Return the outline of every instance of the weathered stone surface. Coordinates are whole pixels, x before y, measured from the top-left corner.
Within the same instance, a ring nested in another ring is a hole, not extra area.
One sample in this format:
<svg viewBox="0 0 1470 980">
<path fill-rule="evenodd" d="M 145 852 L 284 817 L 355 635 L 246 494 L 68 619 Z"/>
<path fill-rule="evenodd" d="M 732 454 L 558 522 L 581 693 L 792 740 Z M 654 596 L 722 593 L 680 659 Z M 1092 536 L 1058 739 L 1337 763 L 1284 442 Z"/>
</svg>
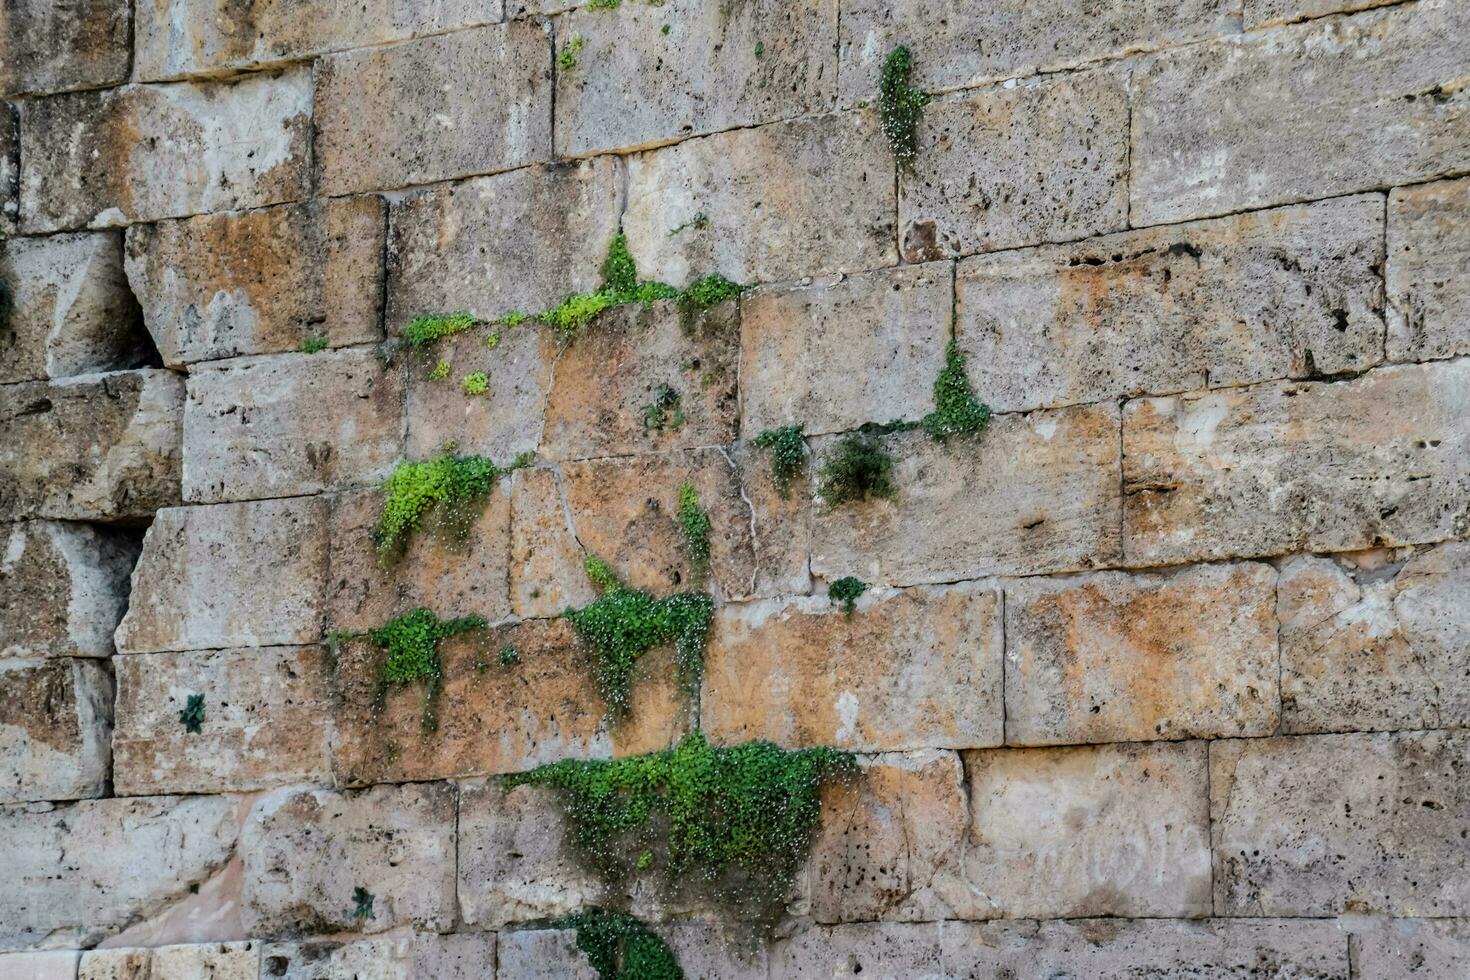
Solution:
<svg viewBox="0 0 1470 980">
<path fill-rule="evenodd" d="M 1078 239 L 1126 227 L 1128 183 L 1128 99 L 1124 76 L 1101 71 L 1046 78 L 931 103 L 923 112 L 917 128 L 919 151 L 912 173 L 900 176 L 899 213 L 904 259 L 916 262 L 1046 242 Z"/>
<path fill-rule="evenodd" d="M 20 190 L 24 230 L 41 232 L 85 226 L 117 225 L 299 200 L 307 195 L 311 150 L 311 79 L 308 70 L 297 69 L 277 74 L 252 74 L 231 82 L 133 86 L 50 97 L 25 103 L 21 129 L 21 153 L 27 161 Z"/>
<path fill-rule="evenodd" d="M 580 607 L 594 600 L 598 594 L 584 574 L 585 555 L 576 539 L 564 501 L 565 493 L 559 473 L 552 469 L 521 469 L 512 478 L 509 581 L 511 612 L 518 617 L 555 617 L 568 607 Z"/>
<path fill-rule="evenodd" d="M 871 269 L 895 264 L 892 155 L 882 139 L 875 111 L 820 116 L 705 137 L 628 158 L 628 208 L 622 223 L 641 275 L 681 286 L 716 271 L 739 283 L 774 282 L 839 271 Z"/>
<path fill-rule="evenodd" d="M 313 497 L 166 509 L 160 511 L 144 542 L 143 553 L 134 575 L 130 607 L 115 635 L 119 651 L 125 653 L 215 649 L 242 646 L 294 645 L 315 642 L 322 636 L 322 597 L 326 568 L 326 504 Z"/>
<path fill-rule="evenodd" d="M 329 756 L 332 708 L 322 650 L 314 645 L 120 656 L 114 660 L 117 682 L 116 726 L 112 742 L 115 795 L 230 792 L 258 789 L 294 782 L 326 782 L 330 779 Z M 179 719 L 191 695 L 204 696 L 204 718 L 201 732 L 191 733 Z"/>
<path fill-rule="evenodd" d="M 284 788 L 257 800 L 240 834 L 244 865 L 241 917 L 252 936 L 346 931 L 379 932 L 406 925 L 445 933 L 454 925 L 455 826 L 456 787 L 445 782 L 378 787 L 356 792 Z M 372 915 L 355 918 L 354 890 L 361 887 L 373 896 Z"/>
<path fill-rule="evenodd" d="M 863 752 L 998 745 L 1002 743 L 1002 631 L 999 590 L 968 585 L 866 593 L 850 619 L 831 600 L 818 596 L 726 606 L 718 612 L 707 654 L 701 706 L 701 725 L 713 741 L 731 744 L 759 738 L 787 746 L 830 746 Z"/>
<path fill-rule="evenodd" d="M 671 650 L 647 653 L 633 670 L 631 717 L 611 729 L 604 720 L 605 708 L 569 623 L 561 619 L 528 621 L 444 640 L 437 647 L 443 670 L 442 686 L 431 705 L 422 684 L 393 687 L 380 693 L 384 653 L 364 639 L 343 644 L 333 674 L 340 703 L 334 717 L 333 760 L 337 784 L 345 785 L 517 772 L 564 758 L 603 758 L 669 748 L 687 728 L 684 693 L 674 680 L 677 670 Z M 515 665 L 502 665 L 499 653 L 509 645 L 520 659 Z M 431 712 L 436 728 L 425 731 L 422 721 Z"/>
<path fill-rule="evenodd" d="M 179 502 L 181 415 L 184 392 L 184 379 L 163 370 L 140 370 L 83 376 L 50 383 L 39 382 L 0 386 L 0 425 L 7 433 L 0 445 L 0 521 L 33 516 L 82 520 L 135 521 L 148 518 L 159 508 Z"/>
<path fill-rule="evenodd" d="M 154 948 L 115 948 L 91 950 L 82 955 L 77 980 L 257 980 L 261 963 L 261 944 L 252 940 L 231 943 L 185 944 Z"/>
<path fill-rule="evenodd" d="M 1075 245 L 1049 246 L 969 259 L 960 264 L 956 291 L 959 341 L 968 358 L 968 371 L 982 398 L 999 412 L 1108 400 L 1131 394 L 1156 394 L 1365 369 L 1381 360 L 1383 340 L 1383 197 L 1364 196 L 1108 236 Z"/>
<path fill-rule="evenodd" d="M 316 141 L 323 191 L 331 195 L 391 188 L 513 168 L 551 157 L 551 43 L 542 25 L 516 21 L 420 39 L 400 45 L 331 55 L 318 61 L 315 105 Z"/>
<path fill-rule="evenodd" d="M 0 94 L 40 93 L 112 85 L 127 81 L 130 59 L 130 3 L 126 0 L 84 0 L 59 4 L 51 0 L 11 0 L 0 11 Z"/>
<path fill-rule="evenodd" d="M 730 453 L 740 471 L 742 495 L 753 515 L 755 542 L 755 581 L 753 595 L 762 597 L 811 593 L 812 589 L 810 562 L 812 530 L 810 516 L 810 464 L 797 474 L 783 494 L 776 484 L 772 470 L 771 450 L 746 443 L 735 446 Z"/>
<path fill-rule="evenodd" d="M 1462 916 L 1470 906 L 1470 854 L 1463 845 L 1470 828 L 1470 732 L 1430 732 L 1304 736 L 1217 742 L 1211 745 L 1211 805 L 1215 852 L 1215 910 L 1230 915 L 1337 915 L 1346 912 L 1372 912 L 1412 916 Z"/>
<path fill-rule="evenodd" d="M 1123 415 L 1124 551 L 1128 563 L 1153 565 L 1200 559 L 1322 550 L 1348 550 L 1440 540 L 1465 531 L 1470 516 L 1470 361 L 1449 364 L 1384 368 L 1341 383 L 1278 382 L 1251 387 L 1128 402 Z"/>
<path fill-rule="evenodd" d="M 4 548 L 0 558 L 0 657 L 31 658 L 64 657 L 109 657 L 114 652 L 113 633 L 126 608 L 131 575 L 141 544 L 135 533 L 113 531 L 84 524 L 36 521 L 11 524 L 4 534 Z"/>
<path fill-rule="evenodd" d="M 334 942 L 280 943 L 265 944 L 262 953 L 262 978 L 284 978 L 288 980 L 481 980 L 495 975 L 497 935 L 490 932 L 439 935 L 424 933 L 364 940 L 343 944 Z"/>
<path fill-rule="evenodd" d="M 501 20 L 504 0 L 438 0 L 432 4 L 408 0 L 330 0 L 313 4 L 310 16 L 301 16 L 301 11 L 262 0 L 251 0 L 243 5 L 220 0 L 157 0 L 137 5 L 137 73 L 146 81 L 296 60 L 331 51 L 381 44 Z"/>
<path fill-rule="evenodd" d="M 893 481 L 899 489 L 897 499 L 852 503 L 813 516 L 812 573 L 832 578 L 853 574 L 869 583 L 899 585 L 953 581 L 995 574 L 1029 574 L 1084 569 L 1110 562 L 1118 555 L 1118 412 L 1114 406 L 1102 405 L 997 417 L 983 435 L 940 445 L 921 431 L 888 436 L 882 442 L 894 457 Z M 828 441 L 816 451 L 818 471 L 832 443 Z"/>
<path fill-rule="evenodd" d="M 1239 30 L 1233 5 L 1215 0 L 1191 0 L 1154 6 L 1109 2 L 1059 16 L 1057 10 L 1023 0 L 1005 0 L 975 5 L 934 4 L 923 0 L 845 0 L 841 10 L 839 53 L 840 103 L 846 107 L 861 101 L 877 102 L 882 63 L 898 44 L 910 45 L 915 55 L 911 83 L 929 92 L 968 87 L 987 81 L 1061 70 L 1091 62 Z"/>
<path fill-rule="evenodd" d="M 970 789 L 970 831 L 958 872 L 967 888 L 954 892 L 968 903 L 954 907 L 957 918 L 1118 916 L 1197 917 L 1211 912 L 1210 825 L 1206 742 L 1116 744 L 1063 749 L 983 750 L 964 754 Z"/>
<path fill-rule="evenodd" d="M 0 975 L 17 980 L 76 980 L 81 952 L 76 950 L 61 950 L 4 954 L 0 954 Z"/>
<path fill-rule="evenodd" d="M 385 365 L 374 351 L 357 349 L 309 354 L 291 354 L 233 359 L 197 368 L 190 373 L 184 411 L 182 484 L 185 501 L 203 503 L 312 493 L 381 481 L 400 458 L 403 444 L 403 385 L 401 368 Z"/>
<path fill-rule="evenodd" d="M 380 306 L 386 213 L 382 200 L 369 196 L 132 226 L 127 232 L 127 274 L 143 305 L 149 328 L 167 365 L 180 366 L 200 360 L 297 350 L 307 339 L 325 339 L 332 347 L 381 340 Z"/>
<path fill-rule="evenodd" d="M 599 980 L 600 974 L 592 966 L 586 955 L 579 950 L 576 943 L 577 934 L 575 929 L 530 929 L 502 932 L 498 952 L 498 980 Z"/>
<path fill-rule="evenodd" d="M 1461 86 L 1466 64 L 1461 39 L 1470 31 L 1470 8 L 1457 0 L 1432 0 L 1423 3 L 1235 37 L 1164 53 L 1133 75 L 1131 218 L 1135 225 L 1154 224 L 1372 189 L 1449 174 L 1470 165 L 1470 90 Z M 1289 100 L 1296 126 L 1281 126 L 1283 100 Z"/>
<path fill-rule="evenodd" d="M 0 661 L 0 803 L 45 800 L 67 800 L 105 795 L 111 753 L 112 679 L 96 660 L 54 659 L 45 661 Z"/>
<path fill-rule="evenodd" d="M 733 300 L 705 310 L 682 309 L 678 302 L 666 301 L 649 306 L 635 304 L 606 311 L 590 328 L 562 351 L 555 362 L 554 379 L 545 409 L 545 430 L 539 455 L 553 460 L 625 455 L 729 444 L 736 439 L 742 334 L 740 305 Z M 665 388 L 673 390 L 673 405 L 664 400 Z"/>
<path fill-rule="evenodd" d="M 0 244 L 0 287 L 10 304 L 0 335 L 0 382 L 52 379 L 101 371 L 145 366 L 152 355 L 136 301 L 132 297 L 123 272 L 121 235 L 104 232 L 9 240 Z"/>
<path fill-rule="evenodd" d="M 8 887 L 0 890 L 0 951 L 36 945 L 90 945 L 183 897 L 228 861 L 236 843 L 238 800 L 226 796 L 94 800 L 63 806 L 38 804 L 0 808 L 0 866 L 6 867 Z"/>
<path fill-rule="evenodd" d="M 554 307 L 569 293 L 590 291 L 601 285 L 600 265 L 617 230 L 623 199 L 619 157 L 604 156 L 574 164 L 535 166 L 410 193 L 391 205 L 391 235 L 388 254 L 388 326 L 397 333 L 418 314 L 464 310 L 488 320 L 515 311 L 534 313 Z"/>
<path fill-rule="evenodd" d="M 0 102 L 0 229 L 9 234 L 14 234 L 19 214 L 19 113 L 15 104 Z"/>
<path fill-rule="evenodd" d="M 1470 279 L 1463 273 L 1470 261 L 1470 179 L 1393 190 L 1389 200 L 1387 288 L 1389 295 L 1389 335 L 1387 353 L 1391 360 L 1422 360 L 1470 353 Z"/>
<path fill-rule="evenodd" d="M 729 5 L 712 5 L 700 0 L 671 0 L 658 4 L 626 4 L 614 13 L 586 7 L 558 19 L 555 31 L 561 50 L 574 43 L 576 66 L 557 72 L 557 154 L 574 157 L 672 142 L 692 135 L 759 124 L 832 109 L 836 82 L 831 56 L 836 37 L 838 0 L 755 0 Z"/>
<path fill-rule="evenodd" d="M 952 318 L 952 267 L 946 263 L 912 268 L 897 268 L 830 281 L 759 289 L 744 297 L 741 306 L 742 429 L 748 440 L 765 430 L 801 422 L 809 436 L 851 430 L 869 422 L 916 420 L 933 409 L 932 385 L 943 364 Z"/>
<path fill-rule="evenodd" d="M 1249 30 L 1338 13 L 1349 13 L 1393 4 L 1396 0 L 1244 0 L 1244 25 Z"/>
<path fill-rule="evenodd" d="M 719 925 L 693 922 L 655 924 L 650 926 L 672 952 L 685 976 L 709 980 L 767 980 L 767 951 L 763 945 L 730 939 Z M 498 979 L 503 980 L 598 980 L 599 975 L 576 944 L 577 932 L 572 929 L 542 929 L 506 931 L 500 934 Z"/>
<path fill-rule="evenodd" d="M 1315 557 L 1294 558 L 1283 566 L 1280 588 L 1283 724 L 1284 733 L 1411 729 L 1470 726 L 1470 686 L 1464 679 L 1464 667 L 1470 656 L 1470 613 L 1462 598 L 1470 592 L 1470 544 L 1453 542 L 1406 556 L 1375 552 L 1334 560 Z"/>
<path fill-rule="evenodd" d="M 1400 919 L 1385 921 L 1351 935 L 1354 976 L 1360 980 L 1460 980 L 1464 975 L 1465 964 L 1470 963 L 1470 920 L 1453 920 Z"/>
<path fill-rule="evenodd" d="M 1006 586 L 1006 742 L 1024 746 L 1274 734 L 1280 715 L 1275 569 L 1263 564 L 1202 565 L 1164 576 L 1101 572 L 1070 578 L 1030 578 Z"/>
</svg>

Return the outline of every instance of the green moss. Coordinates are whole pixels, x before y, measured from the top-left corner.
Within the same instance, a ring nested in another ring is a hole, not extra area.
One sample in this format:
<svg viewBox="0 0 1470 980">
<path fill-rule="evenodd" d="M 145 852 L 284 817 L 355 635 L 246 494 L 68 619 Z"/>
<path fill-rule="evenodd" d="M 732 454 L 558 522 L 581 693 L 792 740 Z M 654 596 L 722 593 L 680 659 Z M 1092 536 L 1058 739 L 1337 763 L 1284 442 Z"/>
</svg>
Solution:
<svg viewBox="0 0 1470 980">
<path fill-rule="evenodd" d="M 685 975 L 665 942 L 639 920 L 623 913 L 594 909 L 589 909 L 564 918 L 557 923 L 558 927 L 576 929 L 576 944 L 602 980 L 684 980 Z"/>
<path fill-rule="evenodd" d="M 567 813 L 573 842 L 591 867 L 610 883 L 621 883 L 647 864 L 646 872 L 671 891 L 701 890 L 736 910 L 741 918 L 771 922 L 781 913 L 781 900 L 805 857 L 820 816 L 819 791 L 823 780 L 855 771 L 851 755 L 828 748 L 787 751 L 764 741 L 727 747 L 711 747 L 697 730 L 670 751 L 609 761 L 564 760 L 504 779 L 507 785 L 548 785 L 558 790 Z"/>
<path fill-rule="evenodd" d="M 603 280 L 603 288 L 613 292 L 626 292 L 634 290 L 638 285 L 636 265 L 628 249 L 626 236 L 620 231 L 614 236 L 600 270 Z"/>
<path fill-rule="evenodd" d="M 681 593 L 658 599 L 646 592 L 624 586 L 601 559 L 590 557 L 585 564 L 588 577 L 603 594 L 595 601 L 580 609 L 567 609 L 565 615 L 591 657 L 592 670 L 610 715 L 615 719 L 625 716 L 630 706 L 631 673 L 636 660 L 655 647 L 674 643 L 681 674 L 692 684 L 702 674 L 704 649 L 713 613 L 713 597 L 703 593 Z"/>
<path fill-rule="evenodd" d="M 711 550 L 712 522 L 708 512 L 701 507 L 696 489 L 691 481 L 685 480 L 678 489 L 677 520 L 684 543 L 685 552 L 696 579 L 703 579 L 708 573 Z"/>
<path fill-rule="evenodd" d="M 448 377 L 450 373 L 451 367 L 448 361 L 444 359 L 440 359 L 432 370 L 429 375 L 429 380 L 434 381 L 442 380 Z"/>
<path fill-rule="evenodd" d="M 558 64 L 563 71 L 571 71 L 578 65 L 577 57 L 583 46 L 583 38 L 578 34 L 565 43 L 558 55 Z"/>
<path fill-rule="evenodd" d="M 462 379 L 461 386 L 464 393 L 471 396 L 479 396 L 488 393 L 488 376 L 483 372 L 473 372 Z"/>
<path fill-rule="evenodd" d="M 352 914 L 355 919 L 371 919 L 374 914 L 373 906 L 375 897 L 363 887 L 359 886 L 354 888 L 353 897 L 354 908 Z"/>
<path fill-rule="evenodd" d="M 643 406 L 641 412 L 645 429 L 662 431 L 677 429 L 683 425 L 686 419 L 681 406 L 681 396 L 679 392 L 664 382 L 655 390 L 653 401 Z"/>
<path fill-rule="evenodd" d="M 977 399 L 966 374 L 964 357 L 955 342 L 951 341 L 946 350 L 946 362 L 933 387 L 936 410 L 923 419 L 921 426 L 933 438 L 942 442 L 955 435 L 970 435 L 984 430 L 989 425 L 991 410 Z"/>
<path fill-rule="evenodd" d="M 422 462 L 400 462 L 384 484 L 384 507 L 374 534 L 377 551 L 386 558 L 397 552 L 410 533 L 420 528 L 425 517 L 431 510 L 437 510 L 438 526 L 462 536 L 468 531 L 470 509 L 487 498 L 501 477 L 530 464 L 533 455 L 524 452 L 507 467 L 502 467 L 485 457 L 447 454 Z"/>
<path fill-rule="evenodd" d="M 884 61 L 880 80 L 879 109 L 882 129 L 900 169 L 910 171 L 918 153 L 917 124 L 922 111 L 930 96 L 908 84 L 912 68 L 912 54 L 906 46 L 897 46 Z"/>
<path fill-rule="evenodd" d="M 475 317 L 465 311 L 456 313 L 420 315 L 412 319 L 405 330 L 404 337 L 405 341 L 411 348 L 420 349 L 430 346 L 444 337 L 460 333 L 474 328 L 479 322 Z"/>
<path fill-rule="evenodd" d="M 696 307 L 711 307 L 739 296 L 745 288 L 718 274 L 711 274 L 698 279 L 687 287 L 679 298 Z"/>
<path fill-rule="evenodd" d="M 187 696 L 185 708 L 179 713 L 179 720 L 188 733 L 195 734 L 200 733 L 205 719 L 205 700 L 203 694 L 195 694 Z"/>
<path fill-rule="evenodd" d="M 328 348 L 328 338 L 321 335 L 315 335 L 304 338 L 299 349 L 301 353 L 314 354 L 322 351 Z"/>
<path fill-rule="evenodd" d="M 831 600 L 842 605 L 847 618 L 851 620 L 855 607 L 855 601 L 868 590 L 868 585 L 855 577 L 848 576 L 835 580 L 830 584 L 828 593 Z"/>
<path fill-rule="evenodd" d="M 754 50 L 754 54 L 757 59 L 759 59 L 763 57 L 765 50 L 764 42 L 758 41 L 755 46 Z"/>
<path fill-rule="evenodd" d="M 380 696 L 391 686 L 423 682 L 425 686 L 424 707 L 422 723 L 426 731 L 437 727 L 437 696 L 442 682 L 442 669 L 437 647 L 441 640 L 461 633 L 484 629 L 487 625 L 483 617 L 472 615 L 442 621 L 429 609 L 420 607 L 403 614 L 366 633 L 334 633 L 329 636 L 329 648 L 334 652 L 344 638 L 365 637 L 387 655 L 379 672 Z"/>
<path fill-rule="evenodd" d="M 754 446 L 771 450 L 772 472 L 778 491 L 783 498 L 788 497 L 791 483 L 805 466 L 805 449 L 803 429 L 801 425 L 792 425 L 773 430 L 764 430 L 754 441 Z"/>
<path fill-rule="evenodd" d="M 818 492 L 830 508 L 849 502 L 877 498 L 891 498 L 896 496 L 896 487 L 892 480 L 893 460 L 874 435 L 864 432 L 845 436 L 829 454 L 818 474 L 819 482 Z"/>
</svg>

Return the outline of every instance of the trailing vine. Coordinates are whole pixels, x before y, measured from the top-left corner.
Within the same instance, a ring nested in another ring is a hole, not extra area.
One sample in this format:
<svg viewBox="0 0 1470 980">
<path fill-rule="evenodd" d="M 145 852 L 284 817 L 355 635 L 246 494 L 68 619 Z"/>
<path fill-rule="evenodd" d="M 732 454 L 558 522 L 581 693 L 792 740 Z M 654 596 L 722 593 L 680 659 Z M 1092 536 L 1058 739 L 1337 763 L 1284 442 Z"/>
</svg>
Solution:
<svg viewBox="0 0 1470 980">
<path fill-rule="evenodd" d="M 379 698 L 383 697 L 389 687 L 424 682 L 425 690 L 422 724 L 426 731 L 437 729 L 437 698 L 442 682 L 442 666 L 437 647 L 441 640 L 463 633 L 485 629 L 488 623 L 482 616 L 472 615 L 442 620 L 430 609 L 419 607 L 398 616 L 379 627 L 363 632 L 334 632 L 328 635 L 328 646 L 333 652 L 344 640 L 365 638 L 386 654 L 379 675 Z"/>
<path fill-rule="evenodd" d="M 917 126 L 922 111 L 929 101 L 928 94 L 908 84 L 913 65 L 912 54 L 906 46 L 899 45 L 890 53 L 884 63 L 880 78 L 879 109 L 882 130 L 890 145 L 895 160 L 900 170 L 911 172 L 918 153 Z"/>
</svg>

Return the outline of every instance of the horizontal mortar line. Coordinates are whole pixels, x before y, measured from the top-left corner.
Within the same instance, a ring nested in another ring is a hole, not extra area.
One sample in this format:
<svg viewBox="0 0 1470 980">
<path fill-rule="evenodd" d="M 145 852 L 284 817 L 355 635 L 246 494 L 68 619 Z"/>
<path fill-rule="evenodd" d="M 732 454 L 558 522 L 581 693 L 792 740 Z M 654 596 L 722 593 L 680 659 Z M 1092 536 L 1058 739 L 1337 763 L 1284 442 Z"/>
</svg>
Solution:
<svg viewBox="0 0 1470 980">
<path fill-rule="evenodd" d="M 309 352 L 294 348 L 254 353 L 236 353 L 187 361 L 178 368 L 163 368 L 192 377 L 195 368 L 203 368 L 213 371 L 219 371 L 250 366 L 236 362 L 253 361 L 257 362 L 270 358 L 278 358 L 292 355 L 310 357 L 325 354 L 348 352 L 375 352 L 396 338 L 390 337 L 380 340 L 358 341 L 338 346 L 331 346 L 315 352 Z"/>
<path fill-rule="evenodd" d="M 1406 6 L 1418 5 L 1418 0 L 1391 0 L 1393 1 L 1353 10 L 1331 10 L 1316 14 L 1303 14 L 1293 18 L 1280 20 L 1245 29 L 1244 33 L 1250 35 L 1262 34 L 1272 30 L 1333 18 L 1351 18 L 1359 15 Z"/>
<path fill-rule="evenodd" d="M 250 208 L 221 211 L 194 211 L 176 215 L 159 216 L 100 225 L 88 224 L 70 225 L 49 229 L 26 229 L 26 212 L 22 211 L 17 221 L 18 233 L 12 238 L 46 238 L 61 234 L 120 231 L 136 225 L 152 225 L 168 221 L 177 221 L 207 216 L 265 210 L 269 208 L 291 205 L 302 205 L 314 199 L 312 192 L 308 189 L 304 196 L 288 198 L 254 206 Z M 23 160 L 20 168 L 22 176 L 28 171 Z M 23 193 L 16 198 L 19 205 Z M 98 214 L 113 209 L 113 205 Z"/>
</svg>

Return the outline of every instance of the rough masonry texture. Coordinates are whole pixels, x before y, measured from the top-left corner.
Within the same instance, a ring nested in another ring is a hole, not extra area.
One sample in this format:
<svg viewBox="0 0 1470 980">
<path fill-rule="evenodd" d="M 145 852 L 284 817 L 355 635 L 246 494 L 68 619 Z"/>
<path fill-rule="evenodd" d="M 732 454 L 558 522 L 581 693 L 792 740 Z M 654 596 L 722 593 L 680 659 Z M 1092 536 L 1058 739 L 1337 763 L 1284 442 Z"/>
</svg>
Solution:
<svg viewBox="0 0 1470 980">
<path fill-rule="evenodd" d="M 0 979 L 9 980 L 719 980 L 1113 980 L 1466 980 L 1470 971 L 1470 19 L 1467 0 L 963 0 L 0 0 Z M 729 846 L 746 869 L 657 875 L 677 849 Z M 781 866 L 765 918 L 734 900 L 750 874 Z M 810 786 L 791 759 L 752 742 L 841 760 Z M 594 790 L 614 760 L 637 786 L 587 803 Z M 611 825 L 656 811 L 636 851 Z M 595 921 L 648 932 L 599 948 Z M 758 761 L 712 786 L 710 759 Z M 626 706 L 609 702 L 608 672 L 626 670 Z M 557 763 L 564 782 L 509 779 Z"/>
</svg>

